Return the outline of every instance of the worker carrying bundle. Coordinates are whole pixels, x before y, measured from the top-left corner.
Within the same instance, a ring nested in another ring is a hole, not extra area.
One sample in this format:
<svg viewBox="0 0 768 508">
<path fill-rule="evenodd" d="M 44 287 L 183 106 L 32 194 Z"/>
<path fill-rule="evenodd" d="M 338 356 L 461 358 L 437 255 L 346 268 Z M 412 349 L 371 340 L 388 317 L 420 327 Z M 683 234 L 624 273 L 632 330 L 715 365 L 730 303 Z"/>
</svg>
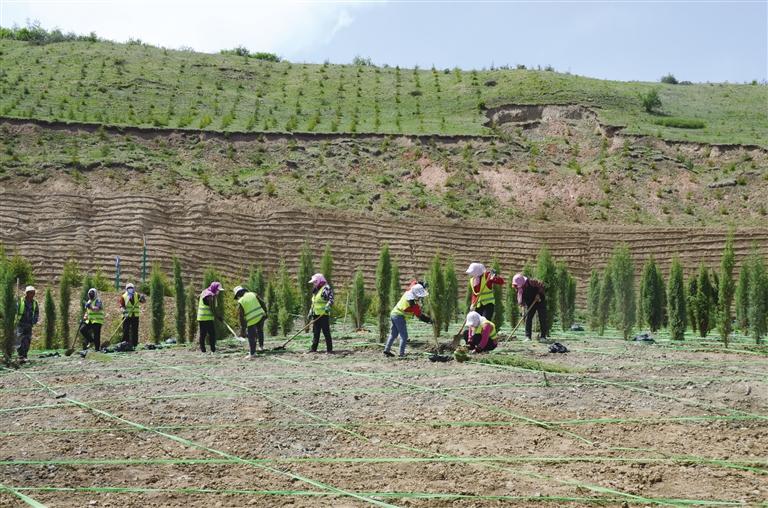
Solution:
<svg viewBox="0 0 768 508">
<path fill-rule="evenodd" d="M 470 294 L 470 305 L 468 311 L 475 311 L 487 319 L 492 320 L 494 313 L 495 301 L 493 289 L 493 285 L 503 285 L 505 281 L 500 277 L 493 270 L 487 271 L 484 265 L 480 263 L 472 262 L 465 273 L 470 276 L 468 284 L 468 290 Z"/>
<path fill-rule="evenodd" d="M 517 292 L 517 302 L 525 316 L 525 328 L 526 342 L 531 340 L 533 320 L 534 314 L 538 314 L 540 329 L 540 341 L 546 341 L 549 333 L 548 326 L 544 283 L 535 279 L 525 277 L 522 273 L 518 273 L 513 277 L 512 286 Z"/>
<path fill-rule="evenodd" d="M 496 339 L 497 331 L 494 323 L 475 311 L 470 311 L 466 317 L 466 329 L 464 339 L 467 345 L 467 349 L 472 352 L 477 353 L 494 350 L 498 344 Z"/>
<path fill-rule="evenodd" d="M 234 288 L 234 296 L 238 303 L 239 315 L 239 320 L 241 328 L 240 335 L 247 336 L 249 344 L 249 355 L 245 358 L 252 360 L 256 358 L 256 344 L 258 338 L 258 347 L 259 351 L 263 351 L 264 339 L 264 325 L 267 315 L 266 311 L 267 307 L 263 300 L 255 293 L 242 286 L 238 286 Z"/>
<path fill-rule="evenodd" d="M 390 351 L 396 337 L 400 336 L 399 351 L 399 356 L 404 357 L 408 339 L 408 335 L 406 319 L 409 314 L 415 316 L 422 321 L 431 325 L 433 319 L 422 313 L 422 300 L 429 295 L 422 285 L 417 283 L 404 293 L 398 302 L 392 310 L 390 315 L 392 328 L 388 339 L 385 345 L 384 355 L 388 357 L 396 356 Z"/>
</svg>

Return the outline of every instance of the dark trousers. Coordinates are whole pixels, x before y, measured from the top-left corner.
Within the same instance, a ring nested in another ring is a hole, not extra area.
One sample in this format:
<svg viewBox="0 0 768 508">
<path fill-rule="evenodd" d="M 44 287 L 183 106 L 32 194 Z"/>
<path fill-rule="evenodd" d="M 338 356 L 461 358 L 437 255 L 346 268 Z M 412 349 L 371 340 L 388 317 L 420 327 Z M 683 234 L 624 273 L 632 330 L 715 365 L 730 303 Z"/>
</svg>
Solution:
<svg viewBox="0 0 768 508">
<path fill-rule="evenodd" d="M 26 359 L 30 347 L 32 336 L 32 325 L 24 325 L 20 324 L 17 328 L 17 336 L 19 340 L 19 345 L 17 349 L 18 357 Z"/>
<path fill-rule="evenodd" d="M 529 309 L 526 316 L 525 325 L 526 338 L 531 338 L 534 314 L 538 314 L 539 325 L 541 338 L 545 338 L 549 336 L 549 331 L 547 328 L 547 324 L 546 305 L 545 301 L 542 300 L 537 303 L 534 303 Z"/>
<path fill-rule="evenodd" d="M 320 333 L 323 333 L 325 340 L 327 352 L 332 352 L 333 348 L 330 327 L 330 320 L 328 315 L 323 315 L 316 320 L 313 324 L 313 340 L 311 348 L 311 351 L 316 352 L 318 348 Z"/>
<path fill-rule="evenodd" d="M 489 303 L 476 308 L 476 312 L 490 321 L 493 321 L 494 309 L 494 304 Z"/>
<path fill-rule="evenodd" d="M 90 323 L 84 325 L 82 331 L 84 338 L 84 350 L 88 347 L 89 343 L 93 343 L 96 351 L 101 350 L 101 341 L 100 339 L 102 324 L 98 323 Z"/>
<path fill-rule="evenodd" d="M 123 323 L 123 341 L 131 344 L 134 349 L 138 346 L 139 339 L 138 335 L 139 327 L 139 317 L 126 317 Z"/>
<path fill-rule="evenodd" d="M 215 352 L 216 348 L 216 338 L 215 321 L 211 320 L 209 321 L 199 321 L 199 344 L 201 352 L 206 352 L 205 341 L 207 335 L 208 338 L 208 342 L 210 346 L 211 352 Z"/>
<path fill-rule="evenodd" d="M 258 338 L 258 348 L 263 348 L 264 340 L 264 324 L 267 318 L 265 318 L 250 326 L 246 329 L 248 341 L 249 342 L 250 354 L 253 355 L 256 353 L 256 342 Z"/>
</svg>

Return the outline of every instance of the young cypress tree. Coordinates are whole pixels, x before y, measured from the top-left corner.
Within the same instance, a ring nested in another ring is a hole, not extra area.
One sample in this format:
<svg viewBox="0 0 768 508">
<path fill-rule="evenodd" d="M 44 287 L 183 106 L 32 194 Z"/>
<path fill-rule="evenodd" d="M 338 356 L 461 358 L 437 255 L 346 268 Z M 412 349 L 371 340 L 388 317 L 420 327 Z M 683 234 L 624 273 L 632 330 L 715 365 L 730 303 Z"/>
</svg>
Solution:
<svg viewBox="0 0 768 508">
<path fill-rule="evenodd" d="M 4 361 L 8 366 L 11 362 L 16 339 L 15 320 L 16 308 L 15 287 L 15 278 L 13 272 L 6 267 L 2 272 L 0 279 L 2 283 L 2 301 L 3 323 L 3 349 Z"/>
<path fill-rule="evenodd" d="M 628 246 L 622 245 L 615 249 L 611 261 L 611 265 L 614 279 L 617 317 L 617 323 L 619 328 L 622 332 L 625 340 L 628 340 L 636 320 L 636 314 L 634 266 L 629 250 Z"/>
<path fill-rule="evenodd" d="M 768 275 L 763 257 L 756 252 L 752 255 L 750 273 L 749 312 L 749 319 L 751 335 L 755 340 L 756 344 L 761 344 L 768 328 Z"/>
<path fill-rule="evenodd" d="M 378 298 L 378 322 L 379 338 L 380 342 L 384 342 L 389 331 L 390 313 L 391 308 L 390 295 L 392 283 L 392 270 L 391 259 L 388 245 L 385 243 L 381 249 L 376 271 L 376 287 Z"/>
<path fill-rule="evenodd" d="M 176 310 L 176 332 L 179 343 L 186 343 L 186 300 L 185 289 L 183 281 L 181 265 L 179 260 L 175 255 L 173 258 L 173 264 L 174 286 Z"/>
<path fill-rule="evenodd" d="M 263 272 L 260 267 L 252 267 L 249 273 L 249 278 L 247 288 L 251 291 L 257 294 L 260 298 L 264 299 L 266 290 L 266 286 Z"/>
<path fill-rule="evenodd" d="M 333 281 L 332 283 L 333 273 L 333 258 L 330 243 L 326 243 L 323 255 L 321 259 L 320 270 L 323 274 L 328 284 L 333 288 Z"/>
<path fill-rule="evenodd" d="M 560 320 L 561 328 L 564 332 L 569 329 L 570 325 L 565 326 L 567 320 L 564 316 L 568 313 L 567 302 L 568 297 L 567 290 L 569 274 L 566 266 L 563 261 L 558 261 L 556 264 L 556 277 L 555 277 L 557 288 L 557 305 L 560 310 Z"/>
<path fill-rule="evenodd" d="M 90 274 L 84 275 L 83 281 L 81 286 L 80 297 L 78 304 L 78 309 L 80 312 L 78 316 L 81 318 L 85 310 L 85 306 L 88 300 L 88 293 L 90 288 L 94 287 L 93 278 Z"/>
<path fill-rule="evenodd" d="M 567 284 L 566 288 L 567 296 L 566 300 L 567 310 L 563 315 L 566 325 L 565 324 L 566 329 L 570 329 L 573 324 L 575 319 L 576 299 L 576 279 L 570 273 L 567 278 Z"/>
<path fill-rule="evenodd" d="M 64 265 L 60 281 L 59 304 L 59 315 L 60 333 L 65 347 L 69 347 L 70 335 L 70 321 L 71 289 L 79 278 L 79 270 L 75 261 L 69 259 Z"/>
<path fill-rule="evenodd" d="M 444 271 L 445 287 L 444 310 L 444 329 L 447 333 L 450 324 L 456 319 L 456 314 L 458 306 L 458 296 L 459 292 L 458 285 L 458 280 L 453 259 L 449 257 L 446 262 Z"/>
<path fill-rule="evenodd" d="M 521 317 L 517 300 L 517 291 L 511 287 L 511 282 L 514 276 L 514 272 L 510 272 L 509 281 L 510 286 L 507 288 L 506 297 L 506 303 L 507 319 L 512 327 L 516 326 Z"/>
<path fill-rule="evenodd" d="M 605 269 L 600 289 L 598 324 L 598 335 L 604 335 L 605 329 L 610 319 L 614 298 L 615 291 L 612 272 L 610 265 L 607 265 Z"/>
<path fill-rule="evenodd" d="M 667 290 L 669 330 L 672 340 L 683 340 L 687 324 L 686 297 L 685 286 L 682 267 L 678 258 L 674 257 L 672 263 L 670 270 L 668 292 Z"/>
<path fill-rule="evenodd" d="M 304 325 L 308 324 L 309 320 L 308 316 L 312 305 L 312 294 L 309 288 L 308 281 L 315 272 L 313 258 L 308 243 L 305 243 L 301 251 L 299 260 L 298 283 L 298 292 L 301 304 L 301 310 L 304 321 Z"/>
<path fill-rule="evenodd" d="M 695 298 L 697 325 L 698 330 L 701 337 L 706 337 L 713 323 L 712 314 L 714 308 L 713 289 L 710 276 L 709 269 L 701 263 L 698 276 L 697 290 Z"/>
<path fill-rule="evenodd" d="M 639 307 L 640 313 L 640 320 L 643 324 L 647 325 L 652 332 L 658 331 L 662 327 L 665 301 L 664 294 L 666 289 L 663 285 L 663 279 L 653 256 L 651 256 L 644 266 L 641 280 L 640 303 Z"/>
<path fill-rule="evenodd" d="M 661 271 L 657 265 L 657 282 L 656 284 L 659 292 L 659 296 L 661 303 L 661 323 L 660 327 L 664 328 L 668 327 L 668 311 L 667 286 Z"/>
<path fill-rule="evenodd" d="M 536 278 L 545 284 L 547 307 L 547 315 L 546 326 L 547 330 L 551 330 L 555 318 L 558 314 L 557 304 L 559 299 L 558 290 L 557 267 L 547 247 L 543 247 L 539 252 L 537 256 L 536 271 Z"/>
<path fill-rule="evenodd" d="M 293 315 L 297 310 L 296 300 L 294 292 L 295 291 L 286 267 L 284 260 L 282 259 L 278 273 L 278 294 L 279 306 L 278 315 L 279 327 L 284 337 L 292 330 L 294 317 Z"/>
<path fill-rule="evenodd" d="M 521 273 L 526 277 L 531 278 L 533 278 L 534 277 L 535 269 L 534 263 L 530 260 L 529 260 L 524 263 Z"/>
<path fill-rule="evenodd" d="M 52 349 L 55 347 L 56 323 L 56 310 L 54 300 L 50 288 L 47 288 L 45 292 L 44 306 L 45 320 L 45 330 L 44 335 L 45 345 L 45 349 Z"/>
<path fill-rule="evenodd" d="M 429 293 L 428 302 L 430 310 L 430 315 L 433 320 L 432 324 L 434 337 L 439 337 L 442 327 L 444 316 L 445 282 L 443 273 L 441 260 L 438 254 L 435 254 L 432 261 L 428 277 Z"/>
<path fill-rule="evenodd" d="M 196 318 L 197 314 L 198 294 L 196 293 L 193 285 L 189 284 L 186 289 L 186 312 L 187 334 L 186 336 L 189 342 L 194 342 L 196 337 L 198 327 Z"/>
<path fill-rule="evenodd" d="M 165 289 L 164 278 L 159 264 L 154 264 L 151 270 L 150 277 L 151 318 L 151 325 L 152 337 L 156 345 L 160 343 L 163 338 L 165 312 L 164 311 L 164 297 Z"/>
<path fill-rule="evenodd" d="M 390 297 L 391 307 L 397 304 L 402 295 L 402 289 L 400 285 L 400 274 L 398 265 L 396 261 L 392 259 L 391 268 L 391 280 Z"/>
<path fill-rule="evenodd" d="M 599 272 L 593 269 L 590 276 L 587 298 L 587 303 L 588 323 L 590 330 L 595 331 L 599 330 L 600 318 L 600 301 L 601 281 Z"/>
<path fill-rule="evenodd" d="M 279 321 L 278 317 L 279 311 L 279 302 L 277 297 L 277 293 L 274 282 L 271 279 L 267 284 L 266 296 L 267 295 L 266 301 L 267 305 L 267 331 L 270 337 L 278 335 L 279 329 Z"/>
<path fill-rule="evenodd" d="M 497 330 L 500 330 L 504 323 L 505 315 L 504 286 L 498 284 L 493 286 L 494 302 L 494 310 L 493 321 Z M 498 260 L 494 258 L 492 269 L 495 273 L 501 275 L 501 267 Z"/>
<path fill-rule="evenodd" d="M 351 289 L 352 293 L 351 297 L 352 305 L 351 312 L 355 328 L 358 330 L 362 329 L 364 325 L 366 315 L 370 301 L 365 292 L 364 277 L 362 272 L 358 267 Z"/>
<path fill-rule="evenodd" d="M 699 322 L 697 312 L 698 276 L 692 275 L 688 283 L 686 298 L 687 319 L 694 333 L 698 333 L 698 324 Z"/>
<path fill-rule="evenodd" d="M 750 283 L 750 267 L 748 262 L 744 262 L 741 267 L 735 294 L 735 306 L 737 325 L 742 334 L 747 335 L 749 331 L 749 305 Z"/>
</svg>

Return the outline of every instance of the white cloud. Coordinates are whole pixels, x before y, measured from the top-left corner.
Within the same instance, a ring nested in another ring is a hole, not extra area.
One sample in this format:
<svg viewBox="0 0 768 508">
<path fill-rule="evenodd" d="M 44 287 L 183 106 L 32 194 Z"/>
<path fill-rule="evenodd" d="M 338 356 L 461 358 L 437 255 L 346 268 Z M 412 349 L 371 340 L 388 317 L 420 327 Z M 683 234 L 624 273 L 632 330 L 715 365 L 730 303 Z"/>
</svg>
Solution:
<svg viewBox="0 0 768 508">
<path fill-rule="evenodd" d="M 84 33 L 95 31 L 99 36 L 120 41 L 138 37 L 148 43 L 169 47 L 190 46 L 197 50 L 210 52 L 241 45 L 255 51 L 271 51 L 289 58 L 296 54 L 305 53 L 311 48 L 329 44 L 336 34 L 354 22 L 353 11 L 365 7 L 363 3 L 348 2 L 286 1 L 262 1 L 224 0 L 220 1 L 184 0 L 153 1 L 149 0 L 117 1 L 113 0 L 2 0 L 3 25 L 24 24 L 27 19 L 39 20 L 45 28 L 59 27 L 63 30 Z"/>
</svg>

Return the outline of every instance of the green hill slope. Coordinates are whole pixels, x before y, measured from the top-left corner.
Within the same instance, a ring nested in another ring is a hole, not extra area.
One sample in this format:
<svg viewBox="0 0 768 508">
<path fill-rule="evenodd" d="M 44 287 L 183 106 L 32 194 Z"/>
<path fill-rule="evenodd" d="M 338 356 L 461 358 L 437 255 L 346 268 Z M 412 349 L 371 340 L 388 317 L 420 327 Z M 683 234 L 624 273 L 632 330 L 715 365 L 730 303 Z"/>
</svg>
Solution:
<svg viewBox="0 0 768 508">
<path fill-rule="evenodd" d="M 0 40 L 0 116 L 21 118 L 224 131 L 370 132 L 396 134 L 487 134 L 485 109 L 506 104 L 581 104 L 595 109 L 602 124 L 626 127 L 626 133 L 651 135 L 670 140 L 768 146 L 768 86 L 730 84 L 670 85 L 605 81 L 545 71 L 511 70 L 464 71 L 445 69 L 404 69 L 358 65 L 274 63 L 233 55 L 215 55 L 161 49 L 144 45 L 103 42 L 67 42 L 37 46 L 15 40 Z M 638 95 L 656 88 L 661 96 L 663 116 L 645 113 Z M 689 129 L 658 125 L 669 117 L 703 122 L 704 128 Z"/>
</svg>

